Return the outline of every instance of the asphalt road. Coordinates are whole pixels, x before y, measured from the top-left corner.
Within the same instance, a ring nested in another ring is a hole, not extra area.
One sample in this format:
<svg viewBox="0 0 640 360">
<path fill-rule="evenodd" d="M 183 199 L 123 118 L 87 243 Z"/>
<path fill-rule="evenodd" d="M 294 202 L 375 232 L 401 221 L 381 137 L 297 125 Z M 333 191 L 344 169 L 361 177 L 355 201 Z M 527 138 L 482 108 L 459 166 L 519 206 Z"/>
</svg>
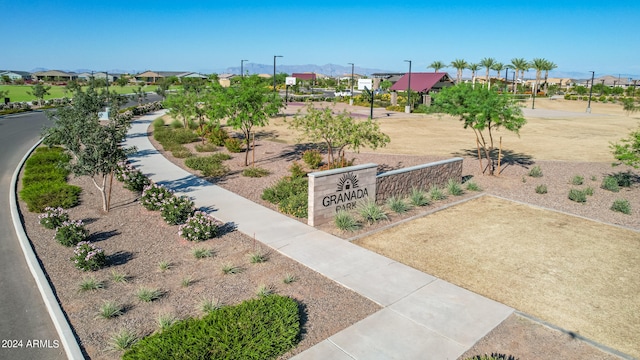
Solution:
<svg viewBox="0 0 640 360">
<path fill-rule="evenodd" d="M 0 239 L 0 359 L 24 360 L 43 359 L 67 359 L 58 335 L 50 318 L 36 284 L 28 268 L 17 238 L 11 218 L 9 204 L 9 196 L 13 190 L 10 183 L 14 171 L 25 153 L 40 139 L 43 128 L 50 123 L 44 112 L 30 112 L 0 117 L 0 190 Z M 149 94 L 146 102 L 161 100 L 156 94 Z M 34 340 L 37 340 L 37 344 L 46 348 L 34 347 Z M 133 106 L 135 102 L 130 102 L 124 106 Z"/>
<path fill-rule="evenodd" d="M 64 350 L 33 278 L 28 268 L 17 238 L 11 218 L 9 206 L 9 196 L 12 190 L 10 184 L 13 173 L 24 154 L 39 140 L 43 127 L 49 122 L 43 112 L 30 112 L 0 118 L 0 190 L 0 247 L 0 359 L 66 359 Z M 58 344 L 57 348 L 33 348 L 33 339 L 43 340 L 51 346 Z"/>
</svg>

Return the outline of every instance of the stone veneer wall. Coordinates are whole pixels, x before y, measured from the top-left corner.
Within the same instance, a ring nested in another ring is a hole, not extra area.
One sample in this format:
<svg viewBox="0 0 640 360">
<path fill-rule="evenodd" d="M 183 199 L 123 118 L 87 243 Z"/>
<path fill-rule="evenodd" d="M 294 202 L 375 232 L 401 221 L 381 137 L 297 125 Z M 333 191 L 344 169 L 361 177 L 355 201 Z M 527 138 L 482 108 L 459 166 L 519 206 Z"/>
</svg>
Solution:
<svg viewBox="0 0 640 360">
<path fill-rule="evenodd" d="M 413 187 L 428 190 L 432 185 L 443 186 L 452 178 L 460 181 L 462 177 L 462 172 L 463 158 L 453 158 L 446 160 L 424 164 L 391 171 L 380 174 L 376 176 L 376 202 L 383 205 L 389 197 L 396 196 L 400 196 L 404 197 L 410 194 Z"/>
</svg>

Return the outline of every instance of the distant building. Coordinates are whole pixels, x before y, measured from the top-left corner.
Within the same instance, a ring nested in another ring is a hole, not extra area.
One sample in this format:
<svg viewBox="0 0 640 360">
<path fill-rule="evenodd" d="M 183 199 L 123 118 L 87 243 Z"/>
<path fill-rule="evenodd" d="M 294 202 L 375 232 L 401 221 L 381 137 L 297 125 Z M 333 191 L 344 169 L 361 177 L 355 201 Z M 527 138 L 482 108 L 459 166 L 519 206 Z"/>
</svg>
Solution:
<svg viewBox="0 0 640 360">
<path fill-rule="evenodd" d="M 25 81 L 28 81 L 32 79 L 32 77 L 31 73 L 22 71 L 5 70 L 5 71 L 0 70 L 0 77 L 7 76 L 13 81 L 19 80 L 21 79 Z"/>
<path fill-rule="evenodd" d="M 33 80 L 42 81 L 69 81 L 74 80 L 78 78 L 77 74 L 73 73 L 69 73 L 57 70 L 48 70 L 46 71 L 36 72 L 32 74 Z"/>
</svg>

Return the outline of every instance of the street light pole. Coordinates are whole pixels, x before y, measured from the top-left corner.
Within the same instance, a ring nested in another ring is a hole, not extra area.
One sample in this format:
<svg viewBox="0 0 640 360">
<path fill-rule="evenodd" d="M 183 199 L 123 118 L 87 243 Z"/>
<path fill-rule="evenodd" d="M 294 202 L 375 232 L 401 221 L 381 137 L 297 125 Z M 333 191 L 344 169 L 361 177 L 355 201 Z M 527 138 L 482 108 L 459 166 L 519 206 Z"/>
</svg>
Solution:
<svg viewBox="0 0 640 360">
<path fill-rule="evenodd" d="M 350 64 L 352 68 L 351 77 L 351 92 L 350 105 L 353 105 L 353 101 L 354 93 L 353 94 L 354 88 L 354 63 L 347 63 Z"/>
<path fill-rule="evenodd" d="M 595 71 L 591 71 L 592 73 L 591 84 L 589 96 L 587 109 L 586 110 L 587 113 L 591 113 L 591 107 L 590 107 L 592 95 L 593 90 L 594 72 Z"/>
<path fill-rule="evenodd" d="M 276 92 L 276 58 L 280 57 L 284 57 L 279 55 L 274 55 L 273 68 L 273 91 Z"/>
<path fill-rule="evenodd" d="M 249 61 L 247 60 L 241 60 L 241 75 L 242 79 L 244 77 L 243 64 L 245 61 Z"/>
<path fill-rule="evenodd" d="M 410 102 L 411 94 L 411 69 L 412 61 L 410 60 L 404 60 L 404 61 L 409 63 L 408 83 L 407 90 L 407 104 L 405 108 L 405 113 L 410 113 L 411 111 L 411 106 Z"/>
</svg>

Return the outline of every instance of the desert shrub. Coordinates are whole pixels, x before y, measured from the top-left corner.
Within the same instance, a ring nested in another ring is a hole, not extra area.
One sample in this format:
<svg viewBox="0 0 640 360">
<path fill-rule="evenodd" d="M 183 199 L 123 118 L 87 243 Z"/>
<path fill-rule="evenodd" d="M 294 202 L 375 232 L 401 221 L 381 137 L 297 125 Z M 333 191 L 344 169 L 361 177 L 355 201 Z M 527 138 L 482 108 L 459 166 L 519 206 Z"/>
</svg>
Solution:
<svg viewBox="0 0 640 360">
<path fill-rule="evenodd" d="M 180 129 L 184 127 L 183 123 L 179 120 L 177 118 L 170 123 L 170 127 L 173 129 Z"/>
<path fill-rule="evenodd" d="M 464 359 L 467 360 L 518 360 L 518 359 L 511 355 L 501 354 L 497 353 L 493 353 L 490 355 L 478 355 L 468 358 Z"/>
<path fill-rule="evenodd" d="M 154 130 L 158 128 L 163 127 L 165 125 L 164 120 L 160 117 L 161 118 L 156 118 L 152 123 Z"/>
<path fill-rule="evenodd" d="M 292 195 L 284 199 L 278 203 L 278 208 L 281 212 L 300 218 L 304 218 L 308 216 L 308 196 L 307 192 L 301 193 L 292 194 Z"/>
<path fill-rule="evenodd" d="M 116 178 L 120 181 L 124 183 L 124 187 L 129 190 L 137 192 L 140 192 L 144 190 L 144 188 L 150 184 L 150 180 L 146 176 L 129 164 L 121 163 L 116 170 Z"/>
<path fill-rule="evenodd" d="M 67 212 L 63 208 L 59 207 L 56 208 L 46 207 L 44 213 L 38 216 L 40 224 L 49 229 L 55 229 L 63 224 L 64 222 L 69 220 L 69 216 Z"/>
<path fill-rule="evenodd" d="M 25 167 L 35 167 L 43 165 L 55 165 L 68 163 L 71 159 L 70 155 L 66 154 L 63 148 L 59 147 L 38 147 L 30 156 L 25 163 Z"/>
<path fill-rule="evenodd" d="M 211 143 L 217 146 L 223 146 L 225 145 L 225 141 L 229 138 L 229 135 L 227 131 L 223 128 L 219 127 L 214 127 L 211 131 L 208 138 L 210 142 Z"/>
<path fill-rule="evenodd" d="M 571 184 L 576 185 L 582 185 L 584 182 L 584 177 L 583 177 L 579 175 L 575 175 L 571 180 Z"/>
<path fill-rule="evenodd" d="M 536 186 L 535 191 L 538 194 L 546 194 L 548 190 L 547 191 L 547 186 L 543 184 Z"/>
<path fill-rule="evenodd" d="M 82 220 L 78 220 L 72 221 L 68 220 L 61 223 L 59 227 L 57 227 L 55 237 L 56 241 L 61 244 L 68 247 L 73 246 L 86 239 L 88 232 L 86 229 Z"/>
<path fill-rule="evenodd" d="M 151 302 L 160 298 L 164 295 L 163 291 L 159 289 L 153 289 L 142 287 L 137 290 L 136 295 L 136 296 L 140 301 L 145 302 Z"/>
<path fill-rule="evenodd" d="M 107 263 L 107 258 L 102 249 L 87 241 L 82 241 L 77 244 L 74 250 L 74 254 L 71 259 L 73 262 L 75 267 L 84 271 L 94 271 L 104 267 Z"/>
<path fill-rule="evenodd" d="M 250 177 L 257 178 L 266 176 L 270 174 L 269 170 L 263 168 L 255 167 L 248 167 L 243 170 L 242 175 L 246 177 Z"/>
<path fill-rule="evenodd" d="M 209 142 L 209 143 L 202 144 L 198 144 L 195 146 L 195 150 L 198 152 L 212 152 L 217 151 L 218 147 L 218 146 L 214 144 Z"/>
<path fill-rule="evenodd" d="M 170 151 L 171 151 L 172 155 L 176 158 L 182 159 L 192 157 L 193 155 L 189 150 L 189 149 L 182 145 L 177 145 L 172 147 Z"/>
<path fill-rule="evenodd" d="M 205 213 L 200 211 L 195 211 L 192 216 L 187 219 L 184 224 L 179 226 L 178 234 L 187 240 L 197 242 L 207 240 L 216 236 L 220 223 L 212 217 Z"/>
<path fill-rule="evenodd" d="M 443 200 L 447 198 L 442 189 L 436 185 L 432 185 L 429 190 L 429 194 L 430 198 L 434 201 Z"/>
<path fill-rule="evenodd" d="M 225 175 L 230 169 L 222 163 L 222 160 L 230 156 L 227 154 L 221 153 L 217 153 L 212 155 L 200 157 L 193 157 L 185 159 L 185 165 L 195 170 L 198 170 L 202 172 L 203 176 L 210 177 L 220 177 Z"/>
<path fill-rule="evenodd" d="M 236 306 L 224 306 L 216 310 L 208 312 L 202 319 L 191 318 L 176 322 L 163 331 L 146 337 L 134 344 L 123 356 L 124 360 L 145 359 L 246 359 L 273 359 L 293 348 L 299 339 L 300 327 L 300 312 L 296 301 L 287 297 L 276 295 L 269 295 L 246 301 Z"/>
<path fill-rule="evenodd" d="M 294 161 L 290 167 L 289 168 L 290 173 L 293 178 L 300 178 L 306 176 L 307 173 L 304 169 L 298 162 Z"/>
<path fill-rule="evenodd" d="M 634 180 L 634 176 L 631 172 L 627 171 L 628 172 L 619 172 L 612 175 L 611 176 L 616 179 L 617 182 L 620 187 L 629 187 L 633 184 Z"/>
<path fill-rule="evenodd" d="M 186 144 L 194 142 L 198 140 L 198 136 L 192 130 L 188 129 L 180 128 L 182 129 L 175 129 L 171 131 L 172 135 L 171 134 L 171 138 L 175 142 L 179 144 Z"/>
<path fill-rule="evenodd" d="M 306 150 L 302 155 L 302 160 L 312 169 L 317 169 L 320 165 L 322 161 L 322 156 L 318 150 Z"/>
<path fill-rule="evenodd" d="M 474 182 L 472 181 L 468 181 L 466 184 L 466 186 L 467 190 L 472 191 L 482 191 L 481 187 Z"/>
<path fill-rule="evenodd" d="M 242 145 L 241 141 L 235 138 L 229 138 L 225 140 L 224 145 L 227 150 L 232 153 L 238 153 L 242 151 Z"/>
<path fill-rule="evenodd" d="M 389 198 L 386 201 L 388 208 L 397 213 L 403 213 L 409 210 L 410 206 L 401 198 L 399 197 L 393 196 Z"/>
<path fill-rule="evenodd" d="M 334 221 L 337 228 L 343 231 L 354 231 L 360 228 L 360 224 L 359 223 L 352 214 L 344 210 L 339 210 L 334 217 Z"/>
<path fill-rule="evenodd" d="M 591 196 L 593 196 L 594 190 L 592 187 L 588 187 L 583 190 L 583 191 L 586 195 Z"/>
<path fill-rule="evenodd" d="M 21 199 L 26 202 L 29 211 L 33 212 L 42 213 L 46 207 L 54 207 L 71 208 L 79 203 L 79 194 L 83 190 L 79 187 L 56 181 L 45 181 L 35 183 L 23 188 L 20 192 Z"/>
<path fill-rule="evenodd" d="M 154 211 L 160 210 L 164 201 L 174 196 L 173 195 L 172 191 L 160 185 L 150 184 L 144 188 L 140 201 L 141 203 L 146 209 Z"/>
<path fill-rule="evenodd" d="M 602 188 L 609 191 L 615 192 L 619 192 L 620 188 L 618 182 L 618 181 L 615 177 L 611 176 L 606 176 L 603 180 L 601 187 Z"/>
<path fill-rule="evenodd" d="M 629 215 L 631 214 L 631 206 L 629 201 L 625 199 L 616 199 L 613 203 L 610 209 L 614 211 L 623 213 Z"/>
<path fill-rule="evenodd" d="M 583 190 L 577 189 L 572 189 L 569 191 L 568 198 L 571 200 L 580 203 L 584 203 L 587 201 L 586 194 Z"/>
<path fill-rule="evenodd" d="M 261 197 L 262 199 L 271 203 L 277 204 L 287 198 L 299 193 L 303 193 L 308 197 L 308 179 L 303 177 L 282 177 L 277 183 L 270 187 L 265 188 Z"/>
<path fill-rule="evenodd" d="M 187 123 L 187 128 L 191 130 L 195 130 L 199 128 L 199 127 L 198 123 L 194 120 L 193 119 L 189 119 Z"/>
<path fill-rule="evenodd" d="M 358 212 L 365 221 L 372 223 L 383 220 L 387 220 L 388 218 L 383 208 L 377 205 L 374 200 L 370 199 L 366 201 L 361 202 L 358 206 Z"/>
<path fill-rule="evenodd" d="M 162 218 L 170 225 L 177 225 L 185 223 L 188 218 L 194 214 L 193 203 L 190 199 L 185 196 L 172 196 L 163 202 L 160 209 Z"/>
<path fill-rule="evenodd" d="M 531 168 L 528 175 L 531 177 L 538 178 L 543 176 L 543 173 L 540 167 L 541 166 L 536 165 Z"/>
<path fill-rule="evenodd" d="M 425 193 L 425 192 L 418 188 L 413 187 L 409 196 L 410 203 L 415 206 L 426 206 L 430 204 L 430 200 L 429 198 Z"/>
<path fill-rule="evenodd" d="M 463 194 L 464 192 L 460 183 L 457 181 L 453 179 L 449 179 L 447 183 L 447 190 L 450 195 L 455 196 L 459 196 Z"/>
</svg>

